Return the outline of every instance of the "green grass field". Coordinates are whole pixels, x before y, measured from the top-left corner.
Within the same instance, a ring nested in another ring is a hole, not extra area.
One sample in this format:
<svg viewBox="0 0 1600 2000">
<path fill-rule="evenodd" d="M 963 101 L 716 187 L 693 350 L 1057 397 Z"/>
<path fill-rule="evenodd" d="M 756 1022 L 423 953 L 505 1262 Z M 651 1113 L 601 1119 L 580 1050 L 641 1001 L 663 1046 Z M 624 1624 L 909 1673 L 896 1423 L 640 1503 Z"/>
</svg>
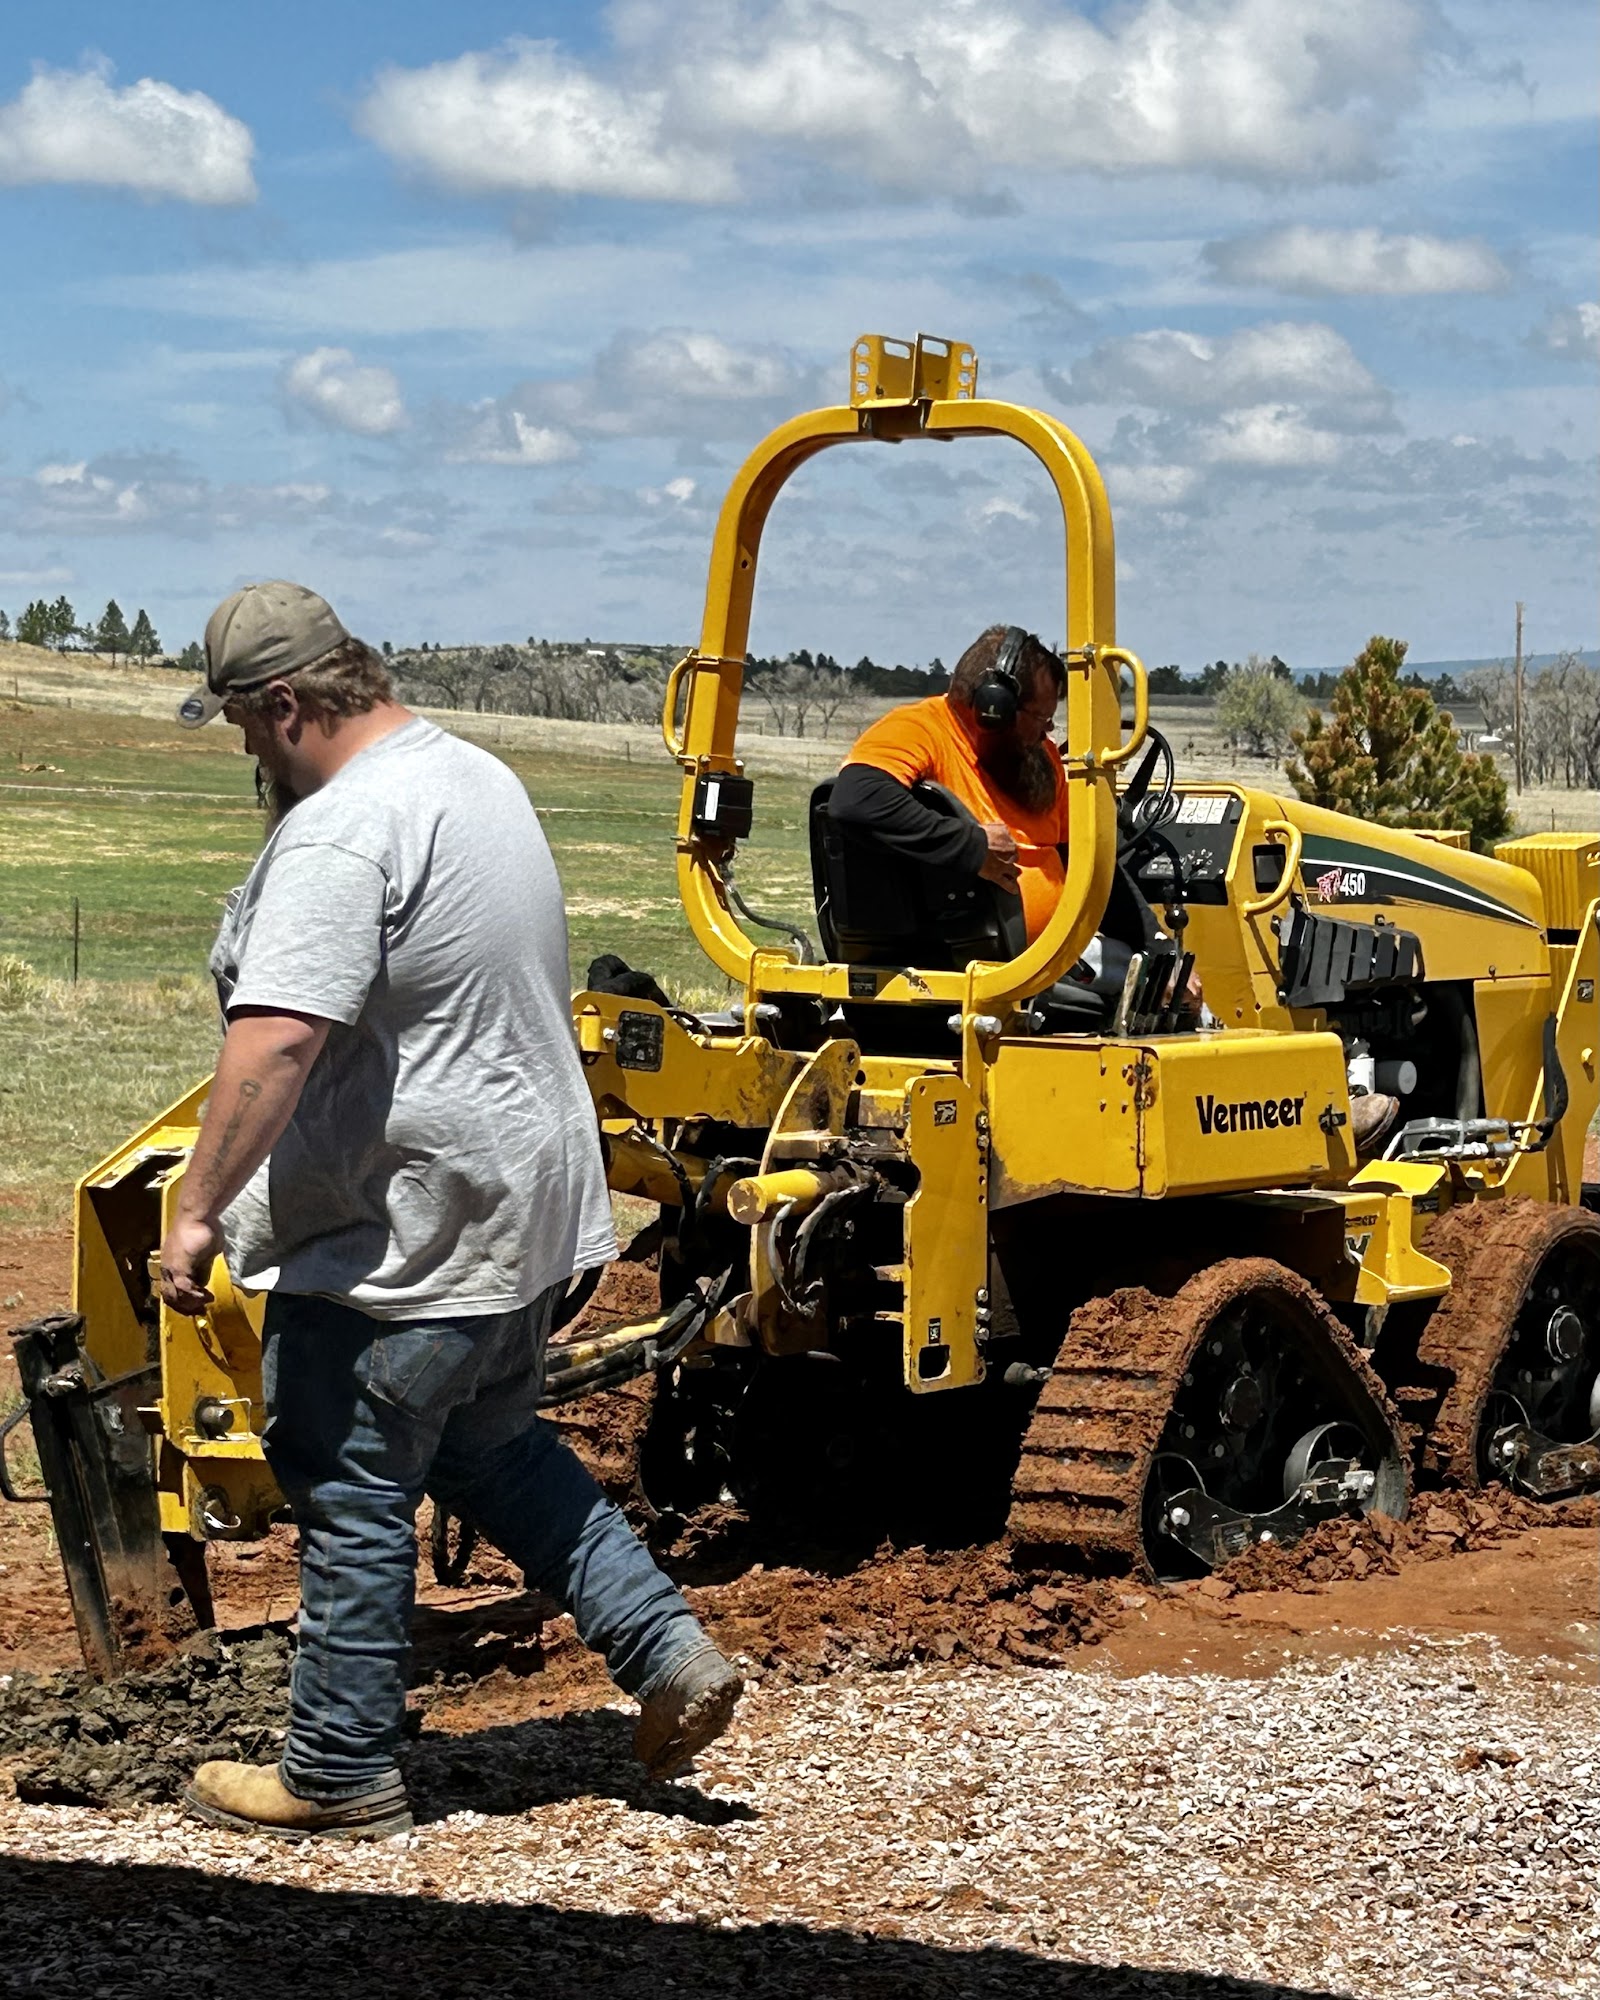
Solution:
<svg viewBox="0 0 1600 2000">
<path fill-rule="evenodd" d="M 237 751 L 237 734 L 221 725 L 191 735 L 148 718 L 0 704 L 0 961 L 21 960 L 33 973 L 0 980 L 0 1220 L 27 1227 L 64 1219 L 69 1181 L 207 1070 L 216 1046 L 215 1009 L 202 976 L 224 894 L 246 874 L 261 838 L 251 763 Z M 670 991 L 705 1000 L 725 990 L 683 925 L 674 882 L 674 831 L 680 775 L 664 753 L 648 761 L 550 752 L 504 752 L 539 808 L 567 893 L 574 984 L 597 953 L 611 950 L 652 971 Z M 776 775 L 760 782 L 757 834 L 741 857 L 741 886 L 757 908 L 811 921 L 804 820 L 809 780 Z M 71 986 L 74 897 L 79 905 L 79 984 Z"/>
<path fill-rule="evenodd" d="M 190 735 L 161 719 L 0 701 L 0 1227 L 61 1226 L 72 1179 L 207 1072 L 218 1040 L 215 1007 L 203 972 L 224 894 L 246 874 L 261 838 L 251 765 L 238 750 L 236 733 L 220 725 Z M 619 743 L 603 752 L 502 750 L 538 805 L 567 893 L 574 986 L 596 953 L 615 950 L 693 1004 L 715 1004 L 726 989 L 683 925 L 674 882 L 674 839 L 679 773 L 663 752 L 626 760 Z M 804 810 L 812 779 L 775 773 L 758 779 L 756 836 L 741 849 L 740 886 L 755 908 L 812 924 Z M 74 897 L 80 909 L 79 983 L 70 984 Z"/>
</svg>

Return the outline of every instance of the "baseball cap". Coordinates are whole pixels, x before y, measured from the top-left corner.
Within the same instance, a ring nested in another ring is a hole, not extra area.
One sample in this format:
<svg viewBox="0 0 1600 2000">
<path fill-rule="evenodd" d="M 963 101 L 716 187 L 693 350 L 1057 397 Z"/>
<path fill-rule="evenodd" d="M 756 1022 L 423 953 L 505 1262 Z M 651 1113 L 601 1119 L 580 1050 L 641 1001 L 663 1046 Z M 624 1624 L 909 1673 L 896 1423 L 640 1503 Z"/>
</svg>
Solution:
<svg viewBox="0 0 1600 2000">
<path fill-rule="evenodd" d="M 351 636 L 323 597 L 302 586 L 283 579 L 247 585 L 223 601 L 212 614 L 205 629 L 206 682 L 181 702 L 176 717 L 184 727 L 198 728 L 216 717 L 233 694 L 297 672 L 319 660 Z"/>
</svg>

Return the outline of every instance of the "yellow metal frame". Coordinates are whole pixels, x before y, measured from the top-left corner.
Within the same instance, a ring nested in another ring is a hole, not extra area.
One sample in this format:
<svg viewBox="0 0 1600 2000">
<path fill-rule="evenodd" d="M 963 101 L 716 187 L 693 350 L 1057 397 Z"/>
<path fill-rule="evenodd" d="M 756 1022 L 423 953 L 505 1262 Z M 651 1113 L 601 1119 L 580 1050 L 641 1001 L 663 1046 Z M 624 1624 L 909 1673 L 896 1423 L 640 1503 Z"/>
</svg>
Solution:
<svg viewBox="0 0 1600 2000">
<path fill-rule="evenodd" d="M 730 910 L 716 869 L 725 847 L 698 834 L 692 816 L 697 780 L 706 773 L 737 771 L 736 733 L 760 541 L 769 511 L 787 479 L 822 451 L 848 442 L 1009 436 L 1031 451 L 1051 478 L 1061 506 L 1065 538 L 1067 849 L 1064 889 L 1046 930 L 1019 956 L 1006 964 L 978 963 L 963 971 L 918 973 L 913 995 L 948 1002 L 968 1015 L 1000 1012 L 1048 986 L 1078 958 L 1100 924 L 1116 855 L 1113 770 L 1141 747 L 1148 718 L 1148 682 L 1138 657 L 1115 644 L 1114 532 L 1103 481 L 1086 447 L 1064 424 L 1035 410 L 974 396 L 977 358 L 959 344 L 921 337 L 912 345 L 864 335 L 852 350 L 852 404 L 812 411 L 777 428 L 751 453 L 730 486 L 715 532 L 700 643 L 669 675 L 663 718 L 664 740 L 685 771 L 678 831 L 678 881 L 683 908 L 700 946 L 721 972 L 745 985 L 749 1005 L 762 993 L 791 992 L 836 999 L 849 993 L 843 966 L 804 966 L 751 940 Z M 1129 737 L 1122 734 L 1120 675 L 1125 667 L 1132 678 L 1134 721 Z"/>
</svg>

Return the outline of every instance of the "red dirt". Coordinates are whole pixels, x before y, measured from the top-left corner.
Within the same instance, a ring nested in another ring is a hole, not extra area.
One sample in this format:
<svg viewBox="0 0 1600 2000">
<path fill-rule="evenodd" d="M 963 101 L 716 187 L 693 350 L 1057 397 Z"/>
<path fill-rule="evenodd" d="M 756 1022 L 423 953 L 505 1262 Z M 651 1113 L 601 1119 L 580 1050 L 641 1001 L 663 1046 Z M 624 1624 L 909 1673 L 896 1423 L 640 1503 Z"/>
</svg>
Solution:
<svg viewBox="0 0 1600 2000">
<path fill-rule="evenodd" d="M 1546 1511 L 1497 1491 L 1481 1496 L 1423 1496 L 1408 1523 L 1328 1523 L 1296 1551 L 1251 1552 L 1223 1574 L 1174 1588 L 1015 1573 L 1000 1546 L 948 1554 L 879 1551 L 854 1562 L 759 1549 L 738 1516 L 710 1509 L 659 1552 L 715 1635 L 765 1677 L 812 1680 L 845 1666 L 888 1667 L 918 1658 L 1072 1664 L 1116 1673 L 1209 1671 L 1250 1677 L 1274 1671 L 1285 1659 L 1360 1654 L 1420 1636 L 1491 1635 L 1515 1654 L 1575 1662 L 1597 1659 L 1595 1501 Z M 438 1727 L 461 1732 L 591 1705 L 609 1694 L 604 1672 L 549 1604 L 521 1590 L 518 1574 L 495 1550 L 480 1547 L 460 1588 L 440 1589 L 422 1564 L 416 1626 L 415 1697 Z M 0 1670 L 76 1665 L 76 1641 L 45 1508 L 0 1508 Z M 210 1553 L 220 1620 L 229 1630 L 289 1618 L 296 1601 L 293 1530 L 280 1528 L 262 1545 L 218 1545 Z M 63 1235 L 0 1238 L 0 1292 L 8 1325 L 65 1301 L 71 1242 Z M 601 1411 L 598 1398 L 571 1427 L 575 1445 L 613 1475 L 640 1408 Z M 654 1309 L 653 1286 L 635 1272 L 595 1303 L 588 1324 Z M 17 1383 L 8 1349 L 0 1342 L 0 1393 Z"/>
</svg>

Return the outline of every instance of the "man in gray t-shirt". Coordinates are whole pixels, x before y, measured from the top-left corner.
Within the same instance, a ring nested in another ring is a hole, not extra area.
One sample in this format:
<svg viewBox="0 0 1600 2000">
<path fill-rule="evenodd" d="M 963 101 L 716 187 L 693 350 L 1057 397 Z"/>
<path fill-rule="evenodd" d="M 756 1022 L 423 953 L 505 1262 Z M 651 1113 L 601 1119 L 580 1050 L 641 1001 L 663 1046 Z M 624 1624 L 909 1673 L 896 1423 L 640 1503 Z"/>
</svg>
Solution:
<svg viewBox="0 0 1600 2000">
<path fill-rule="evenodd" d="M 231 897 L 211 962 L 228 1026 L 205 1117 L 162 1252 L 162 1296 L 175 1311 L 203 1311 L 211 1260 L 224 1245 L 236 1281 L 265 1292 L 263 1449 L 300 1525 L 302 1600 L 288 1739 L 278 1769 L 210 1762 L 197 1773 L 187 1803 L 213 1823 L 289 1835 L 382 1836 L 410 1826 L 397 1752 L 415 1560 L 414 1513 L 424 1491 L 470 1517 L 571 1613 L 642 1710 L 636 1748 L 652 1772 L 673 1770 L 726 1726 L 741 1684 L 636 1537 L 536 1409 L 552 1306 L 574 1274 L 616 1252 L 596 1125 L 570 1026 L 564 908 L 553 863 L 526 792 L 504 765 L 393 702 L 384 666 L 311 591 L 279 581 L 247 587 L 221 605 L 206 628 L 207 682 L 178 712 L 193 727 L 221 712 L 240 725 L 271 789 L 276 820 L 248 881 Z"/>
<path fill-rule="evenodd" d="M 526 791 L 498 759 L 399 709 L 396 727 L 369 744 L 280 822 L 224 922 L 211 963 L 228 1007 L 300 1012 L 330 1023 L 326 1045 L 273 1152 L 222 1217 L 231 1270 L 242 1284 L 331 1297 L 382 1320 L 506 1312 L 616 1253 L 594 1111 L 571 1036 L 564 910 L 554 865 Z"/>
</svg>

